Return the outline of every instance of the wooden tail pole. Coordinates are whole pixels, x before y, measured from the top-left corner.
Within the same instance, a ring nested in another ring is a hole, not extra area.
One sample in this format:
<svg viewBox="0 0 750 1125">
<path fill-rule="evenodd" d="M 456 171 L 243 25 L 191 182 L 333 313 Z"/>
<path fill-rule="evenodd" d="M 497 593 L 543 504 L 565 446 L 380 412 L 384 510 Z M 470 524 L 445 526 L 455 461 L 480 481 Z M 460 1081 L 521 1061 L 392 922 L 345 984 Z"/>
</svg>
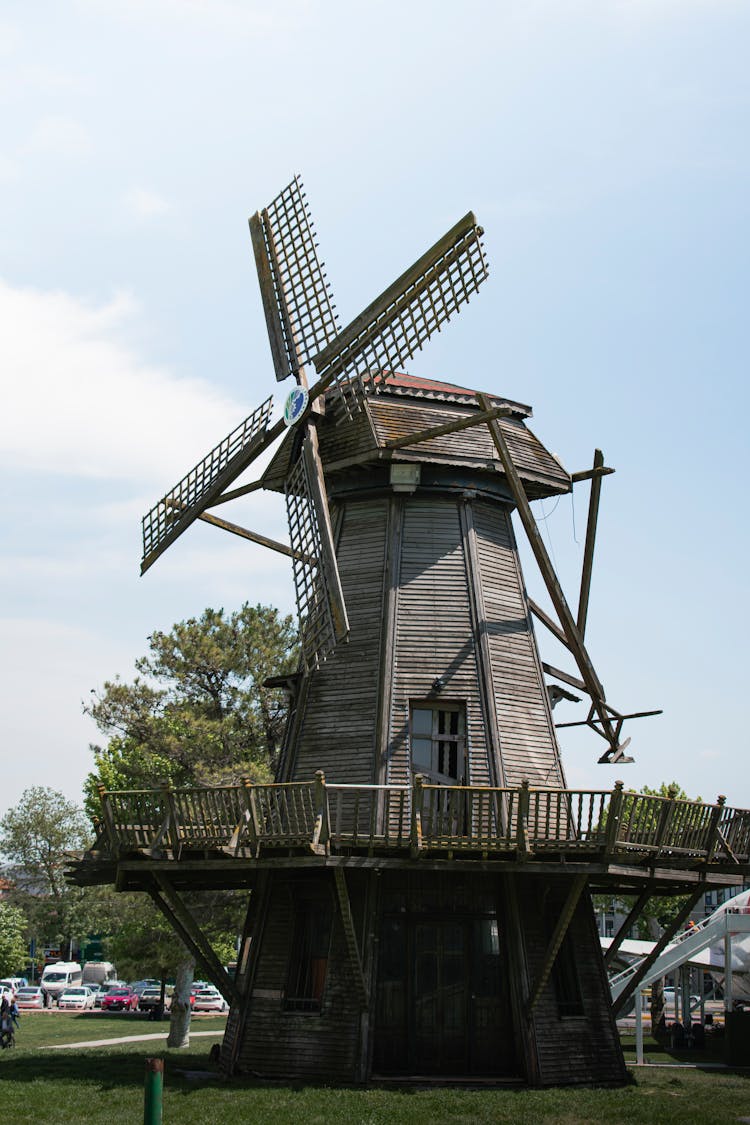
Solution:
<svg viewBox="0 0 750 1125">
<path fill-rule="evenodd" d="M 146 1058 L 144 1098 L 144 1125 L 162 1125 L 164 1060 L 162 1058 Z"/>
<path fill-rule="evenodd" d="M 625 759 L 619 743 L 619 730 L 613 724 L 603 688 L 594 669 L 577 624 L 574 619 L 538 529 L 523 486 L 500 426 L 497 420 L 491 420 L 487 424 L 494 444 L 499 456 L 507 482 L 516 504 L 517 510 L 567 641 L 567 646 L 577 664 L 586 689 L 592 700 L 592 709 L 598 716 L 602 729 L 601 733 L 611 748 L 599 761 L 614 762 Z M 490 411 L 491 405 L 489 398 L 480 392 L 476 397 L 482 411 Z"/>
<path fill-rule="evenodd" d="M 591 487 L 582 573 L 577 619 L 577 625 L 582 638 L 585 635 L 594 553 L 601 489 L 604 463 L 602 451 L 598 449 L 594 453 L 593 471 Z"/>
</svg>

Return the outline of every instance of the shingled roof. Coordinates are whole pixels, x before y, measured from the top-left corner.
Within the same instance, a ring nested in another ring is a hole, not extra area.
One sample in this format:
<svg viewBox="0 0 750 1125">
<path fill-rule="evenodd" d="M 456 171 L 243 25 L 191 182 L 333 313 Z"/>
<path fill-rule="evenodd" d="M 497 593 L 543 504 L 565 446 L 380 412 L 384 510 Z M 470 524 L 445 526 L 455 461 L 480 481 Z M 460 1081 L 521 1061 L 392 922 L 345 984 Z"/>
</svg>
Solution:
<svg viewBox="0 0 750 1125">
<path fill-rule="evenodd" d="M 395 373 L 379 383 L 378 392 L 367 397 L 352 419 L 342 419 L 338 413 L 334 396 L 326 396 L 326 414 L 317 422 L 322 460 L 327 475 L 359 465 L 365 466 L 384 461 L 417 461 L 439 465 L 478 468 L 493 474 L 501 472 L 499 459 L 487 426 L 480 425 L 397 449 L 386 448 L 386 443 L 472 414 L 480 410 L 475 391 L 452 384 Z M 508 408 L 511 413 L 499 421 L 517 468 L 531 499 L 570 491 L 570 477 L 557 458 L 544 447 L 523 421 L 533 413 L 530 407 L 498 395 L 488 395 L 493 405 Z M 285 439 L 263 475 L 264 488 L 281 491 L 288 472 L 295 437 L 292 431 Z"/>
</svg>

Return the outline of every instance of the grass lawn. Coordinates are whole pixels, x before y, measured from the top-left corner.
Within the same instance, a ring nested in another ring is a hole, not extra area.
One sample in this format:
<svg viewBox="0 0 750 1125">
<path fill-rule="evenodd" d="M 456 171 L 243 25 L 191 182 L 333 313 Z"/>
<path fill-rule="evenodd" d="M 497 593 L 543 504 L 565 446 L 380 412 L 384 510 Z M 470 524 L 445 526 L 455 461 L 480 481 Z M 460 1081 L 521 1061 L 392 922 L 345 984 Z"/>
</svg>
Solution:
<svg viewBox="0 0 750 1125">
<path fill-rule="evenodd" d="M 209 1071 L 208 1054 L 214 1038 L 194 1038 L 188 1051 L 167 1051 L 160 1042 L 118 1044 L 114 1047 L 47 1051 L 43 1045 L 166 1030 L 166 1023 L 156 1024 L 135 1018 L 56 1014 L 23 1019 L 16 1049 L 0 1053 L 0 1089 L 5 1116 L 15 1124 L 38 1122 L 102 1125 L 142 1121 L 144 1058 L 157 1054 L 165 1057 L 164 1124 L 190 1125 L 236 1125 L 240 1122 L 304 1125 L 389 1125 L 400 1122 L 443 1123 L 513 1122 L 517 1125 L 540 1125 L 547 1122 L 565 1125 L 595 1125 L 644 1122 L 650 1124 L 695 1122 L 726 1123 L 750 1116 L 750 1072 L 683 1069 L 637 1069 L 633 1085 L 617 1090 L 561 1089 L 548 1091 L 487 1089 L 425 1089 L 413 1090 L 330 1088 L 294 1083 L 274 1085 L 246 1081 L 225 1083 L 217 1075 L 192 1077 L 184 1072 Z M 223 1030 L 223 1019 L 195 1020 L 192 1030 Z M 647 1040 L 646 1055 L 656 1056 L 656 1046 Z"/>
<path fill-rule="evenodd" d="M 16 1033 L 16 1053 L 28 1049 L 109 1038 L 162 1033 L 166 1039 L 169 1026 L 168 1020 L 156 1022 L 150 1021 L 142 1014 L 133 1013 L 101 1014 L 97 1012 L 65 1013 L 53 1012 L 21 1012 L 20 1027 Z M 191 1028 L 195 1031 L 205 1031 L 216 1030 L 218 1036 L 222 1035 L 226 1024 L 226 1017 L 202 1016 L 192 1021 Z M 148 1043 L 140 1043 L 141 1050 L 146 1053 L 150 1050 L 157 1054 L 159 1049 L 158 1041 L 153 1041 L 150 1047 Z M 11 1052 L 4 1052 L 0 1057 L 3 1062 L 10 1056 Z M 208 1040 L 207 1053 L 213 1040 Z"/>
</svg>

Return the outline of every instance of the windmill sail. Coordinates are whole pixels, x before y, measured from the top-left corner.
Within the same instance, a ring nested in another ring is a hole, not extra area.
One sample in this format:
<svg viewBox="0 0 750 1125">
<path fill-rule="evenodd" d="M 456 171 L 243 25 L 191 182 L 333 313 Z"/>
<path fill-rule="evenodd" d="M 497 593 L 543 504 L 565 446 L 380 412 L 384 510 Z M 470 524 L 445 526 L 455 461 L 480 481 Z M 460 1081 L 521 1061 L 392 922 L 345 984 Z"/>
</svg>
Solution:
<svg viewBox="0 0 750 1125">
<path fill-rule="evenodd" d="M 338 584 L 338 572 L 334 563 L 333 567 L 327 565 L 323 538 L 327 524 L 327 511 L 320 511 L 315 499 L 314 467 L 310 463 L 303 447 L 284 484 L 287 500 L 287 514 L 289 522 L 289 536 L 292 552 L 292 572 L 295 579 L 295 590 L 302 656 L 307 668 L 313 668 L 333 653 L 337 640 L 332 601 L 331 582 Z"/>
<path fill-rule="evenodd" d="M 409 269 L 313 359 L 320 378 L 317 386 L 323 389 L 335 383 L 347 412 L 365 394 L 375 390 L 387 371 L 400 369 L 423 345 L 477 290 L 489 274 L 480 237 L 484 232 L 477 224 L 474 214 L 469 212 Z"/>
<path fill-rule="evenodd" d="M 143 518 L 143 557 L 141 563 L 141 574 L 197 519 L 203 509 L 213 500 L 243 471 L 268 443 L 264 439 L 274 399 L 269 397 L 172 488 Z"/>
<path fill-rule="evenodd" d="M 300 178 L 296 177 L 268 207 L 251 218 L 250 227 L 264 308 L 277 378 L 279 382 L 293 374 L 338 335 L 339 328 L 330 288 L 318 255 L 314 229 Z"/>
</svg>

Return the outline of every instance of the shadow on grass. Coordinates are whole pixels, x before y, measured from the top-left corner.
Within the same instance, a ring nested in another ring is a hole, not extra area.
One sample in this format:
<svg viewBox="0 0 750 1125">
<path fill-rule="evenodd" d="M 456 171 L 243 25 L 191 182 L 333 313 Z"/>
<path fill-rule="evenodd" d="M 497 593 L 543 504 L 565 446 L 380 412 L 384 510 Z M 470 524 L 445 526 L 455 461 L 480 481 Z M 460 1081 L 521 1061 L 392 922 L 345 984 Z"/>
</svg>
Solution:
<svg viewBox="0 0 750 1125">
<path fill-rule="evenodd" d="M 129 1086 L 142 1088 L 144 1084 L 145 1058 L 162 1056 L 165 1060 L 165 1080 L 171 1088 L 181 1087 L 188 1091 L 196 1088 L 196 1082 L 188 1079 L 184 1072 L 199 1072 L 206 1077 L 198 1084 L 202 1087 L 213 1082 L 224 1083 L 217 1069 L 210 1064 L 208 1052 L 149 1050 L 150 1043 L 142 1043 L 139 1050 L 119 1051 L 115 1049 L 74 1049 L 41 1053 L 13 1052 L 3 1055 L 0 1074 L 4 1082 L 38 1083 L 42 1082 L 71 1083 L 103 1092 Z"/>
<path fill-rule="evenodd" d="M 648 1063 L 666 1065 L 688 1065 L 707 1072 L 726 1067 L 726 1071 L 746 1080 L 750 1077 L 750 1056 L 744 1065 L 727 1062 L 726 1044 L 723 1035 L 713 1035 L 706 1038 L 705 1046 L 698 1048 L 674 1048 L 668 1043 L 645 1035 L 643 1045 L 644 1057 Z M 627 1035 L 621 1038 L 627 1066 L 632 1067 L 635 1061 L 635 1037 Z"/>
</svg>

